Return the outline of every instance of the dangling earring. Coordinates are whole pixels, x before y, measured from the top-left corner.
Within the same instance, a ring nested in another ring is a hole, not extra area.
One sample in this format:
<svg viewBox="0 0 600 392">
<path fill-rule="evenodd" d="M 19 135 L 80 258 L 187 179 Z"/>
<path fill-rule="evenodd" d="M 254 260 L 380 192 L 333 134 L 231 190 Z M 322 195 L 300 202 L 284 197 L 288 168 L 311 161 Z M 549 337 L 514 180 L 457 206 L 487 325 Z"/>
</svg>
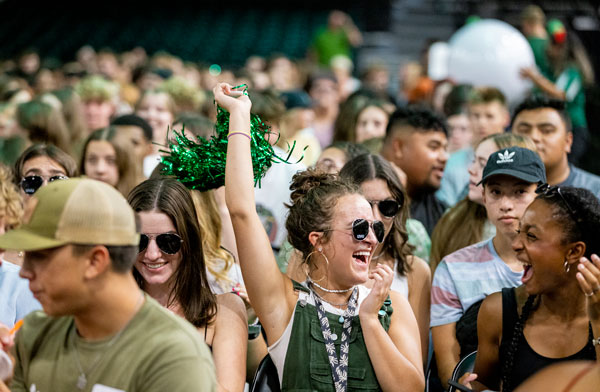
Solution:
<svg viewBox="0 0 600 392">
<path fill-rule="evenodd" d="M 564 269 L 566 273 L 569 273 L 570 269 L 570 265 L 567 260 L 565 260 L 563 266 Z"/>
</svg>

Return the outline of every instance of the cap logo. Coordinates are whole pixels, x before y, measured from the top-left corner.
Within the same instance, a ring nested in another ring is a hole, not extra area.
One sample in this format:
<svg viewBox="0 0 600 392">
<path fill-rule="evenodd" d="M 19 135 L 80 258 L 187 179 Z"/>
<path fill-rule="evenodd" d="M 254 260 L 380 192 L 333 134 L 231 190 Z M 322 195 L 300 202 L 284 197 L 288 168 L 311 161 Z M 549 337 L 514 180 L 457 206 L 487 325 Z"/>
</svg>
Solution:
<svg viewBox="0 0 600 392">
<path fill-rule="evenodd" d="M 504 153 L 500 152 L 499 154 L 498 152 L 499 160 L 498 159 L 496 163 L 499 164 L 509 163 L 514 162 L 514 159 L 511 158 L 515 155 L 515 152 L 514 151 L 509 153 L 506 149 Z"/>
</svg>

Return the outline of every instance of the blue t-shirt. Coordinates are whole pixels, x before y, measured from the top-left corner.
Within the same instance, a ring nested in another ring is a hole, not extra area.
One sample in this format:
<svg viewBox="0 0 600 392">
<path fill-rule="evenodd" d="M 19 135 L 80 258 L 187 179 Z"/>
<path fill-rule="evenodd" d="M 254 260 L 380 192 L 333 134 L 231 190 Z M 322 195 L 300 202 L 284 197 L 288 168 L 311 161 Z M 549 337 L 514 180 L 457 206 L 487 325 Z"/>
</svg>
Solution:
<svg viewBox="0 0 600 392">
<path fill-rule="evenodd" d="M 468 169 L 474 159 L 474 151 L 472 147 L 469 147 L 456 151 L 450 155 L 446 164 L 440 187 L 436 192 L 437 198 L 452 207 L 465 196 L 465 189 L 469 183 L 469 176 Z"/>
<path fill-rule="evenodd" d="M 41 309 L 41 305 L 33 296 L 28 285 L 28 280 L 24 279 L 19 276 L 19 266 L 3 260 L 0 263 L 0 322 L 10 328 L 19 320 L 23 318 L 32 311 Z"/>
<path fill-rule="evenodd" d="M 559 184 L 556 185 L 561 186 L 568 186 L 588 189 L 590 191 L 597 197 L 600 198 L 600 177 L 576 167 L 570 164 L 570 171 L 569 175 L 566 180 Z"/>
</svg>

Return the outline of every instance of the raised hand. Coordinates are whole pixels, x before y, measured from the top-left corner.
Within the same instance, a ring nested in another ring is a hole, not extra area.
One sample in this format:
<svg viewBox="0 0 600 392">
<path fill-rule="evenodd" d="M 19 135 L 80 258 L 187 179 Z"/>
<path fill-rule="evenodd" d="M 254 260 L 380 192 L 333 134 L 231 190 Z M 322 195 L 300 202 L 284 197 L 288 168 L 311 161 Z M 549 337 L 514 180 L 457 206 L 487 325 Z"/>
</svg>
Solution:
<svg viewBox="0 0 600 392">
<path fill-rule="evenodd" d="M 241 112 L 242 113 L 250 113 L 251 106 L 251 102 L 248 96 L 244 94 L 242 89 L 235 89 L 227 83 L 219 83 L 213 88 L 213 93 L 217 104 L 231 113 Z"/>
<path fill-rule="evenodd" d="M 581 258 L 577 268 L 578 270 L 576 277 L 580 287 L 587 299 L 588 307 L 588 314 L 590 321 L 595 322 L 600 321 L 600 257 L 595 254 L 591 254 L 591 261 L 584 257 Z"/>
<path fill-rule="evenodd" d="M 370 293 L 360 306 L 360 315 L 371 316 L 378 317 L 378 313 L 389 294 L 390 289 L 393 279 L 393 270 L 388 265 L 382 264 L 378 264 L 369 274 L 369 278 L 373 280 L 374 283 Z"/>
</svg>

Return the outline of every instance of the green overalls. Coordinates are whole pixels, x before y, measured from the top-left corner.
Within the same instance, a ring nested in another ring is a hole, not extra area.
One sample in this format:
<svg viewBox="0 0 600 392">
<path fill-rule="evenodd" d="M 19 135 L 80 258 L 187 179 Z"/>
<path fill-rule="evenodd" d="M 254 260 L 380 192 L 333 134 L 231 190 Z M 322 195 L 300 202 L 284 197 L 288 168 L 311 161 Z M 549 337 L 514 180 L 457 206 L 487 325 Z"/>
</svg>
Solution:
<svg viewBox="0 0 600 392">
<path fill-rule="evenodd" d="M 332 374 L 317 313 L 316 307 L 300 299 L 296 305 L 290 339 L 283 370 L 282 391 L 292 391 L 303 392 L 312 391 L 335 392 Z M 381 390 L 379 385 L 366 348 L 358 315 L 353 318 L 350 340 L 347 390 L 376 391 Z M 339 354 L 342 331 L 342 325 L 339 321 L 339 315 L 327 313 L 331 331 L 339 337 L 335 340 L 336 353 Z M 391 305 L 383 305 L 379 319 L 386 332 L 389 328 L 391 315 L 393 311 Z M 294 289 L 310 293 L 307 288 L 294 281 Z"/>
</svg>

